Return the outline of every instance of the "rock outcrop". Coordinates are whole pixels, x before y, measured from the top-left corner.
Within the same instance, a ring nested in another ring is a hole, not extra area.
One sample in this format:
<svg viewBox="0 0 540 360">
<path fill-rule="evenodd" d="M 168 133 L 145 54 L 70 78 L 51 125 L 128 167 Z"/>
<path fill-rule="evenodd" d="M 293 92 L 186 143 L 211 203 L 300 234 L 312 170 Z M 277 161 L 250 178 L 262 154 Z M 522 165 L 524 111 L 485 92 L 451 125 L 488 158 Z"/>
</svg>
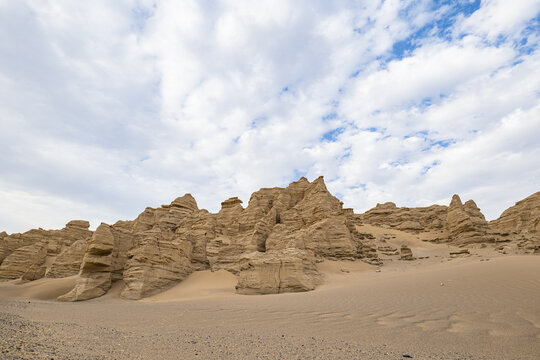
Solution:
<svg viewBox="0 0 540 360">
<path fill-rule="evenodd" d="M 290 249 L 272 250 L 266 253 L 258 252 L 254 252 L 244 255 L 240 261 L 240 270 L 238 278 L 238 283 L 236 287 L 237 292 L 241 294 L 275 294 L 287 292 L 297 292 L 313 290 L 317 285 L 321 283 L 321 276 L 316 267 L 313 253 L 304 250 Z"/>
<path fill-rule="evenodd" d="M 516 242 L 518 248 L 525 253 L 540 253 L 540 192 L 537 192 L 518 202 L 513 206 L 504 211 L 498 219 L 489 222 L 489 228 L 496 242 L 507 242 L 511 241 Z"/>
<path fill-rule="evenodd" d="M 453 195 L 450 205 L 447 212 L 446 224 L 449 234 L 449 241 L 455 244 L 460 245 L 474 243 L 480 243 L 486 241 L 486 236 L 488 229 L 488 224 L 480 210 L 472 199 L 462 204 L 460 197 L 457 195 Z"/>
<path fill-rule="evenodd" d="M 139 299 L 164 290 L 187 277 L 193 270 L 190 259 L 192 246 L 190 242 L 180 238 L 175 233 L 178 226 L 184 218 L 198 211 L 196 201 L 189 193 L 175 200 L 169 205 L 158 209 L 146 210 L 145 215 L 154 212 L 154 223 L 147 221 L 150 216 L 145 219 L 145 227 L 140 226 L 135 222 L 134 227 L 137 231 L 134 244 L 127 254 L 128 259 L 122 276 L 126 286 L 122 293 L 123 297 L 130 299 Z"/>
<path fill-rule="evenodd" d="M 398 207 L 392 202 L 380 204 L 361 215 L 356 215 L 356 221 L 362 223 L 390 228 L 416 234 L 429 232 L 433 235 L 425 240 L 441 243 L 451 243 L 457 245 L 486 242 L 490 241 L 487 221 L 473 200 L 468 200 L 464 205 L 458 195 L 454 195 L 449 206 L 437 205 L 416 208 Z"/>
<path fill-rule="evenodd" d="M 369 210 L 360 216 L 360 221 L 367 224 L 378 226 L 383 226 L 409 232 L 416 233 L 423 231 L 438 230 L 444 230 L 446 223 L 447 212 L 448 206 L 434 205 L 426 207 L 418 207 L 414 208 L 402 207 L 397 207 L 393 202 L 388 202 L 383 204 L 377 204 L 375 208 Z"/>
<path fill-rule="evenodd" d="M 66 294 L 59 297 L 58 300 L 65 301 L 74 301 L 85 300 L 101 296 L 107 292 L 111 286 L 112 281 L 122 279 L 123 269 L 127 259 L 127 253 L 132 245 L 133 239 L 130 233 L 122 229 L 116 229 L 112 226 L 102 223 L 96 230 L 88 244 L 83 259 L 78 280 L 73 290 Z"/>
<path fill-rule="evenodd" d="M 0 237 L 0 264 L 9 255 L 19 248 L 41 242 L 47 244 L 47 254 L 51 256 L 57 255 L 78 240 L 85 240 L 91 238 L 92 232 L 88 230 L 90 222 L 81 220 L 72 220 L 66 224 L 65 228 L 58 230 L 53 230 L 33 229 L 21 234 L 18 233 L 10 235 L 5 234 Z"/>
<path fill-rule="evenodd" d="M 198 207 L 194 198 L 187 194 L 157 208 L 147 207 L 135 220 L 119 221 L 112 225 L 102 223 L 94 232 L 90 231 L 88 221 L 72 220 L 61 230 L 36 229 L 19 234 L 0 233 L 0 280 L 19 279 L 30 281 L 44 276 L 54 278 L 78 275 L 76 286 L 58 300 L 77 301 L 98 297 L 106 293 L 114 281 L 123 280 L 126 285 L 120 296 L 131 299 L 139 299 L 159 292 L 181 281 L 194 271 L 224 269 L 238 276 L 237 292 L 243 294 L 270 294 L 313 290 L 322 280 L 316 264 L 323 259 L 362 260 L 370 264 L 382 265 L 379 252 L 386 262 L 399 255 L 401 260 L 414 260 L 410 247 L 396 248 L 370 234 L 358 231 L 358 225 L 366 224 L 408 232 L 427 241 L 457 245 L 496 243 L 496 249 L 503 253 L 514 250 L 510 245 L 522 252 L 540 253 L 540 192 L 530 196 L 504 212 L 500 218 L 488 224 L 473 200 L 462 203 L 455 194 L 449 206 L 437 205 L 414 208 L 398 207 L 393 203 L 380 204 L 363 214 L 354 214 L 353 209 L 344 209 L 342 203 L 328 191 L 323 178 L 319 177 L 312 182 L 302 178 L 286 187 L 263 188 L 253 193 L 246 207 L 236 196 L 223 201 L 219 212 L 214 214 Z M 465 249 L 451 256 L 468 256 Z"/>
<path fill-rule="evenodd" d="M 52 278 L 59 278 L 72 276 L 78 274 L 87 248 L 87 240 L 78 240 L 69 247 L 67 248 L 56 257 L 50 268 L 46 271 L 45 277 Z"/>
<path fill-rule="evenodd" d="M 404 245 L 402 245 L 400 249 L 400 260 L 413 260 L 415 259 L 413 255 L 412 250 L 408 247 Z"/>
<path fill-rule="evenodd" d="M 0 266 L 0 279 L 6 280 L 22 278 L 24 280 L 31 281 L 43 277 L 45 270 L 45 262 L 47 254 L 47 243 L 40 241 L 36 243 L 18 248 L 5 258 Z"/>
</svg>

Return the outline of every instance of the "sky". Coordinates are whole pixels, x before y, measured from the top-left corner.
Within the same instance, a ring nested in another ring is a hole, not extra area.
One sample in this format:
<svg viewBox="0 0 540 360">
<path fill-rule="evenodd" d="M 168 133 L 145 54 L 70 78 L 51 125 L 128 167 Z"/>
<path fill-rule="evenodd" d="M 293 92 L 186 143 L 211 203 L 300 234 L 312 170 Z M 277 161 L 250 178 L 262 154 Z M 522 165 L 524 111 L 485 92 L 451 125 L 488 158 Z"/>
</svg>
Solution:
<svg viewBox="0 0 540 360">
<path fill-rule="evenodd" d="M 247 205 L 251 193 L 262 187 L 285 186 L 305 175 L 310 181 L 322 174 L 330 191 L 358 213 L 390 200 L 401 206 L 447 205 L 455 192 L 464 200 L 474 199 L 488 220 L 497 218 L 503 210 L 540 189 L 540 0 L 474 0 L 270 1 L 34 0 L 0 0 L 0 231 L 22 232 L 32 228 L 61 229 L 70 219 L 88 219 L 94 229 L 100 222 L 113 223 L 120 219 L 134 219 L 146 206 L 159 207 L 188 192 L 194 195 L 200 208 L 218 212 L 221 201 L 236 195 Z"/>
</svg>

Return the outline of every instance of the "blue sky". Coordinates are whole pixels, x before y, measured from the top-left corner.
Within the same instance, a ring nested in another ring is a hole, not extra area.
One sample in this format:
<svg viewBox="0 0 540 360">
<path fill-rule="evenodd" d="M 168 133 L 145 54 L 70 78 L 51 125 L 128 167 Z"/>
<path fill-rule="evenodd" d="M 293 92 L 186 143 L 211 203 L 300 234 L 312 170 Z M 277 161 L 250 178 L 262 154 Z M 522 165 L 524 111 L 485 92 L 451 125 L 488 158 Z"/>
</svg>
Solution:
<svg viewBox="0 0 540 360">
<path fill-rule="evenodd" d="M 380 202 L 393 201 L 402 206 L 448 204 L 453 193 L 475 200 L 488 219 L 493 219 L 516 201 L 540 189 L 540 53 L 538 49 L 540 29 L 540 0 L 502 1 L 274 1 L 162 1 L 140 0 L 79 2 L 75 1 L 0 1 L 0 231 L 19 232 L 35 227 L 60 228 L 71 218 L 90 219 L 93 228 L 100 223 L 133 218 L 147 206 L 158 206 L 188 192 L 193 194 L 202 208 L 217 211 L 222 200 L 237 195 L 247 204 L 251 193 L 262 187 L 283 186 L 303 175 L 311 180 L 323 174 L 330 190 L 356 211 L 365 211 Z"/>
</svg>

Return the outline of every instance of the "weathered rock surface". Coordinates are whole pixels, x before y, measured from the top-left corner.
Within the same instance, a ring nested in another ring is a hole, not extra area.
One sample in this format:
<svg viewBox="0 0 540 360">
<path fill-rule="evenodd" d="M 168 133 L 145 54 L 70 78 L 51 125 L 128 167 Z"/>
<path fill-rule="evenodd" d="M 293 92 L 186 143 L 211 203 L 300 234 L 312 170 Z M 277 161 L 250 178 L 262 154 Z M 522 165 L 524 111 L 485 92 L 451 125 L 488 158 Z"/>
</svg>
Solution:
<svg viewBox="0 0 540 360">
<path fill-rule="evenodd" d="M 263 188 L 253 193 L 246 207 L 235 197 L 223 201 L 219 212 L 215 214 L 199 209 L 194 198 L 189 193 L 160 208 L 147 208 L 134 220 L 117 222 L 113 225 L 102 224 L 92 233 L 86 220 L 72 220 L 61 230 L 36 229 L 20 234 L 0 233 L 0 279 L 14 279 L 33 280 L 42 277 L 64 277 L 78 274 L 79 278 L 73 290 L 58 299 L 66 301 L 84 300 L 104 295 L 114 281 L 123 279 L 126 286 L 121 296 L 131 299 L 139 299 L 159 292 L 181 281 L 194 271 L 224 269 L 238 276 L 237 292 L 244 294 L 264 294 L 312 290 L 322 281 L 316 265 L 321 259 L 360 259 L 371 264 L 382 265 L 378 252 L 386 257 L 399 255 L 402 260 L 414 260 L 411 249 L 406 246 L 397 249 L 367 233 L 359 232 L 357 225 L 368 224 L 422 235 L 423 240 L 463 246 L 476 243 L 504 243 L 496 248 L 503 254 L 516 249 L 523 252 L 540 253 L 540 191 L 521 201 L 488 224 L 473 200 L 462 203 L 455 194 L 449 206 L 436 205 L 414 208 L 398 207 L 393 203 L 380 204 L 363 214 L 354 214 L 353 209 L 343 209 L 343 204 L 327 190 L 323 177 L 310 182 L 304 177 L 286 187 Z M 453 256 L 467 256 L 465 250 Z"/>
<path fill-rule="evenodd" d="M 44 266 L 47 254 L 47 244 L 44 242 L 39 242 L 18 248 L 5 258 L 0 267 L 0 279 L 16 279 L 21 278 L 29 281 L 37 279 L 43 276 L 45 272 L 45 266 Z"/>
<path fill-rule="evenodd" d="M 65 229 L 57 230 L 53 230 L 33 229 L 21 234 L 19 233 L 8 235 L 4 233 L 0 238 L 0 264 L 10 254 L 19 248 L 41 242 L 47 244 L 47 254 L 53 256 L 60 253 L 74 242 L 78 240 L 86 240 L 93 234 L 88 229 L 90 224 L 86 221 L 80 220 L 73 220 L 67 223 Z"/>
<path fill-rule="evenodd" d="M 181 220 L 191 214 L 199 210 L 194 198 L 187 194 L 175 200 L 170 205 L 161 207 L 165 210 L 154 210 L 154 225 L 147 221 L 146 230 L 142 231 L 143 227 L 138 227 L 139 233 L 132 248 L 128 251 L 128 259 L 122 276 L 126 286 L 121 295 L 126 298 L 133 299 L 139 299 L 164 290 L 187 277 L 193 270 L 190 261 L 192 245 L 189 241 L 182 239 L 175 234 L 176 229 Z M 144 212 L 148 214 L 148 209 Z"/>
<path fill-rule="evenodd" d="M 216 214 L 214 228 L 205 230 L 207 259 L 212 270 L 225 269 L 237 274 L 240 270 L 239 256 L 256 251 L 263 252 L 275 250 L 296 249 L 311 251 L 318 257 L 347 258 L 366 258 L 368 253 L 376 258 L 376 252 L 366 250 L 362 238 L 350 232 L 354 226 L 350 223 L 347 212 L 343 210 L 342 203 L 328 192 L 322 176 L 311 183 L 304 178 L 292 183 L 286 188 L 267 188 L 259 190 L 252 195 L 247 207 L 243 208 L 239 199 L 233 198 L 223 201 L 221 211 Z M 208 235 L 213 232 L 214 238 Z"/>
<path fill-rule="evenodd" d="M 448 209 L 446 220 L 446 224 L 449 234 L 449 238 L 452 243 L 459 245 L 474 243 L 478 243 L 486 241 L 486 236 L 488 229 L 488 224 L 480 210 L 472 199 L 462 204 L 460 197 L 457 195 L 453 195 L 452 200 Z"/>
<path fill-rule="evenodd" d="M 308 251 L 288 248 L 283 250 L 272 250 L 266 253 L 254 252 L 244 255 L 240 261 L 240 266 L 239 279 L 236 288 L 238 293 L 243 294 L 275 294 L 287 292 L 297 292 L 313 290 L 317 285 L 321 283 L 321 276 L 316 267 L 313 254 Z"/>
<path fill-rule="evenodd" d="M 489 236 L 488 224 L 480 210 L 472 199 L 462 204 L 458 195 L 454 195 L 449 206 L 436 205 L 414 208 L 398 207 L 393 203 L 377 204 L 377 206 L 360 215 L 356 215 L 356 221 L 377 226 L 392 228 L 416 234 L 430 232 L 431 236 L 425 239 L 434 242 L 452 243 L 458 245 L 491 241 Z"/>
<path fill-rule="evenodd" d="M 504 211 L 498 219 L 494 220 L 489 223 L 490 228 L 497 231 L 502 234 L 507 233 L 527 233 L 536 234 L 540 232 L 540 191 L 539 191 L 520 201 L 516 202 L 516 204 Z"/>
<path fill-rule="evenodd" d="M 84 257 L 87 246 L 87 240 L 78 240 L 59 254 L 46 273 L 44 277 L 53 278 L 59 278 L 72 276 L 78 274 Z"/>
<path fill-rule="evenodd" d="M 540 253 L 540 191 L 518 202 L 513 206 L 504 211 L 498 219 L 489 222 L 489 228 L 496 242 L 505 242 L 512 241 L 517 243 L 517 247 L 525 253 Z"/>
<path fill-rule="evenodd" d="M 395 228 L 399 230 L 417 233 L 421 231 L 442 230 L 445 228 L 447 212 L 447 207 L 440 205 L 434 205 L 426 207 L 406 208 L 408 207 L 397 207 L 393 202 L 388 202 L 383 204 L 377 204 L 375 208 L 369 210 L 360 216 L 360 221 L 364 223 L 379 226 L 386 226 L 391 228 Z"/>
<path fill-rule="evenodd" d="M 452 257 L 466 256 L 470 255 L 470 253 L 468 249 L 461 249 L 456 251 L 452 251 L 448 254 Z"/>
<path fill-rule="evenodd" d="M 404 245 L 402 245 L 400 249 L 400 260 L 413 260 L 415 259 L 413 255 L 412 250 L 408 247 Z"/>
<path fill-rule="evenodd" d="M 74 301 L 85 300 L 101 296 L 108 291 L 113 281 L 121 279 L 125 263 L 127 259 L 127 252 L 132 247 L 133 238 L 130 233 L 122 229 L 116 229 L 112 226 L 102 223 L 96 230 L 88 244 L 83 259 L 78 280 L 73 290 L 66 294 L 59 297 L 58 300 L 65 301 Z"/>
</svg>

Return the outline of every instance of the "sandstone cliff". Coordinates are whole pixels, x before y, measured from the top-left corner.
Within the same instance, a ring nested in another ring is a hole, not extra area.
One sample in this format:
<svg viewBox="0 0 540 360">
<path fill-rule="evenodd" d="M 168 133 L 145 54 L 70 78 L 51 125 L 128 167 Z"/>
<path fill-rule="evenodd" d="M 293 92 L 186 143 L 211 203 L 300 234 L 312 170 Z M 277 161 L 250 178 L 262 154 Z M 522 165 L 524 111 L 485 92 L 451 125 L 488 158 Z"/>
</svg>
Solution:
<svg viewBox="0 0 540 360">
<path fill-rule="evenodd" d="M 87 229 L 90 227 L 88 221 L 78 220 L 74 220 L 67 223 L 64 229 L 58 230 L 52 230 L 34 229 L 21 234 L 16 234 L 8 235 L 4 233 L 0 234 L 0 280 L 13 279 L 21 277 L 27 280 L 33 280 L 44 276 L 46 269 L 45 265 L 47 257 L 54 259 L 59 254 L 67 249 L 75 242 L 79 240 L 85 242 L 93 233 Z M 32 264 L 32 268 L 27 268 Z M 23 276 L 23 271 L 27 274 Z M 74 275 L 71 271 L 70 275 Z"/>
<path fill-rule="evenodd" d="M 505 211 L 500 218 L 488 223 L 472 199 L 464 203 L 455 194 L 449 206 L 437 205 L 414 208 L 398 207 L 393 203 L 380 204 L 363 214 L 354 214 L 353 209 L 343 209 L 341 202 L 328 191 L 323 178 L 319 177 L 312 182 L 302 178 L 286 187 L 263 188 L 253 193 L 246 207 L 240 199 L 233 197 L 222 202 L 220 211 L 214 214 L 198 207 L 194 198 L 189 193 L 160 208 L 147 208 L 134 220 L 117 222 L 112 225 L 102 223 L 94 232 L 90 231 L 88 221 L 72 220 L 61 230 L 36 229 L 20 234 L 0 233 L 0 280 L 20 279 L 30 281 L 44 277 L 56 278 L 78 275 L 76 287 L 58 299 L 65 301 L 86 300 L 104 295 L 115 281 L 123 280 L 125 287 L 121 294 L 125 298 L 138 299 L 160 292 L 181 281 L 194 271 L 224 269 L 238 276 L 237 292 L 243 294 L 265 294 L 313 290 L 322 280 L 316 264 L 325 259 L 360 259 L 371 264 L 383 264 L 378 255 L 399 256 L 403 261 L 416 259 L 409 247 L 402 246 L 400 251 L 368 233 L 359 232 L 357 225 L 367 224 L 423 235 L 424 240 L 461 246 L 478 243 L 493 244 L 502 252 L 515 248 L 517 252 L 540 253 L 540 192 L 532 195 Z"/>
<path fill-rule="evenodd" d="M 498 219 L 489 222 L 489 229 L 497 242 L 516 242 L 517 247 L 521 249 L 526 253 L 540 253 L 540 192 L 537 192 L 518 202 L 513 206 L 504 211 Z"/>
<path fill-rule="evenodd" d="M 473 243 L 479 243 L 485 241 L 485 237 L 488 229 L 488 224 L 480 210 L 472 199 L 462 204 L 460 197 L 457 195 L 453 195 L 450 205 L 447 212 L 446 222 L 446 226 L 449 232 L 449 241 L 459 245 Z"/>
</svg>

